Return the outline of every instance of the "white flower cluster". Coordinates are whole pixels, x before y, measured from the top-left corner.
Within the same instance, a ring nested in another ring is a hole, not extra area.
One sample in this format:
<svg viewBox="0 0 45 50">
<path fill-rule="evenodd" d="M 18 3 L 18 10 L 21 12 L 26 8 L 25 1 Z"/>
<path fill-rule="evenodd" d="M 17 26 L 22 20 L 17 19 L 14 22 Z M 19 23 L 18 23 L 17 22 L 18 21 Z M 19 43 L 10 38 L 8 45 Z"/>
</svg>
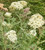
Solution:
<svg viewBox="0 0 45 50">
<path fill-rule="evenodd" d="M 30 19 L 29 20 L 28 26 L 29 25 L 35 29 L 43 26 L 41 25 L 44 25 L 44 21 L 43 17 L 39 14 L 36 14 L 32 15 Z"/>
<path fill-rule="evenodd" d="M 25 1 L 17 1 L 21 3 L 19 4 L 23 4 L 21 5 L 25 6 L 27 5 L 27 2 Z"/>
<path fill-rule="evenodd" d="M 10 12 L 7 12 L 3 15 L 6 17 L 12 17 Z"/>
<path fill-rule="evenodd" d="M 14 11 L 16 9 L 20 10 L 24 8 L 22 7 L 24 7 L 28 4 L 27 3 L 26 1 L 20 1 L 16 2 L 12 2 L 10 6 L 9 7 L 10 11 Z"/>
<path fill-rule="evenodd" d="M 31 35 L 36 36 L 36 34 L 37 34 L 35 29 L 33 30 L 32 30 L 28 33 Z"/>
<path fill-rule="evenodd" d="M 16 31 L 12 30 L 11 30 L 5 34 L 7 36 L 7 40 L 8 39 L 12 42 L 13 42 L 14 44 L 17 39 Z"/>
</svg>

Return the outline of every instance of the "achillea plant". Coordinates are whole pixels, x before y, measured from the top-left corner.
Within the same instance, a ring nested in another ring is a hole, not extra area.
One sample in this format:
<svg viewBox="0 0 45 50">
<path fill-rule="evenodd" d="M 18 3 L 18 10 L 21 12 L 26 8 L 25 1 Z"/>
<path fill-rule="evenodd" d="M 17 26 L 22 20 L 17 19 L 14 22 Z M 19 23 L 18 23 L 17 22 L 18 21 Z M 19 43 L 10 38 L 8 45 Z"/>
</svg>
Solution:
<svg viewBox="0 0 45 50">
<path fill-rule="evenodd" d="M 10 10 L 7 12 L 7 11 L 3 11 L 3 10 L 6 10 L 5 8 L 5 3 L 4 6 L 3 6 L 3 4 L 0 4 L 0 5 L 2 5 L 2 6 L 0 6 L 1 9 L 0 10 L 0 50 L 45 50 L 45 38 L 44 37 L 45 37 L 45 22 L 44 21 L 45 21 L 45 18 L 43 16 L 45 16 L 44 14 L 41 14 L 42 12 L 39 12 L 37 9 L 39 8 L 34 8 L 37 7 L 38 4 L 42 3 L 42 1 L 39 1 L 40 0 L 36 1 L 36 0 L 33 1 L 32 0 L 27 2 L 26 1 L 14 1 L 14 2 L 10 3 L 12 5 L 6 6 L 8 9 L 7 10 Z M 40 9 L 41 5 L 45 6 L 42 4 L 40 5 L 40 7 L 39 7 Z M 6 3 L 6 2 L 5 2 Z M 36 4 L 36 5 L 35 5 Z M 2 8 L 3 7 L 3 8 Z M 42 11 L 42 10 L 41 11 Z"/>
</svg>

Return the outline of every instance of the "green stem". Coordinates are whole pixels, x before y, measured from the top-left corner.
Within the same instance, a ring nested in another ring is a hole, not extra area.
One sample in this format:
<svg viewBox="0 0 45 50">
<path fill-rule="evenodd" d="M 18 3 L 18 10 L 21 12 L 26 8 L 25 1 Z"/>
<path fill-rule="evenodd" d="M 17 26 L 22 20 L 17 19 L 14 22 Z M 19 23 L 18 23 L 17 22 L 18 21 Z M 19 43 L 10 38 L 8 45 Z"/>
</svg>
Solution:
<svg viewBox="0 0 45 50">
<path fill-rule="evenodd" d="M 40 42 L 38 43 L 41 44 L 45 42 L 45 40 Z"/>
</svg>

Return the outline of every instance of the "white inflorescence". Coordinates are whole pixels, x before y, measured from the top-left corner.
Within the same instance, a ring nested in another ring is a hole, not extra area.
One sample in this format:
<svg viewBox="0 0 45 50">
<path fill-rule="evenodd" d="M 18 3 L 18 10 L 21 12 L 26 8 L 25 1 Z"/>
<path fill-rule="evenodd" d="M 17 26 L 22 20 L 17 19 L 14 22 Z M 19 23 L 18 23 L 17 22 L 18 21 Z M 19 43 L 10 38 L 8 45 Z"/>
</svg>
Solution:
<svg viewBox="0 0 45 50">
<path fill-rule="evenodd" d="M 43 26 L 41 25 L 44 25 L 44 21 L 42 16 L 39 14 L 34 14 L 34 16 L 33 14 L 29 20 L 28 25 L 29 25 L 35 29 Z"/>
<path fill-rule="evenodd" d="M 36 34 L 36 30 L 32 30 L 28 33 L 30 33 L 30 35 L 36 36 L 37 32 Z"/>
<path fill-rule="evenodd" d="M 19 1 L 21 5 L 22 4 L 24 6 L 28 5 L 27 4 L 27 2 L 25 1 Z"/>
<path fill-rule="evenodd" d="M 10 6 L 9 7 L 10 11 L 12 11 L 16 9 L 20 10 L 24 8 L 23 7 L 27 5 L 27 2 L 25 1 L 19 1 L 17 2 L 12 2 Z"/>
<path fill-rule="evenodd" d="M 12 17 L 10 12 L 6 12 L 5 15 L 7 17 Z"/>
<path fill-rule="evenodd" d="M 12 30 L 10 31 L 5 34 L 7 36 L 7 40 L 8 39 L 12 42 L 13 42 L 14 44 L 17 39 L 16 31 Z"/>
</svg>

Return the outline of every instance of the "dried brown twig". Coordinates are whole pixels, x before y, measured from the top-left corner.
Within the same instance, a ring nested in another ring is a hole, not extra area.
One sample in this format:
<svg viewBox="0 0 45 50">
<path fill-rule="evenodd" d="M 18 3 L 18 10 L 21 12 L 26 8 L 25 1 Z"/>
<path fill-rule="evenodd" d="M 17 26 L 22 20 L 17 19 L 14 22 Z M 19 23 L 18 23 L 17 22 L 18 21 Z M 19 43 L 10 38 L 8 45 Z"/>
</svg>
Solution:
<svg viewBox="0 0 45 50">
<path fill-rule="evenodd" d="M 8 11 L 8 9 L 3 7 L 5 5 L 1 3 L 0 4 L 0 9 L 6 11 Z"/>
</svg>

